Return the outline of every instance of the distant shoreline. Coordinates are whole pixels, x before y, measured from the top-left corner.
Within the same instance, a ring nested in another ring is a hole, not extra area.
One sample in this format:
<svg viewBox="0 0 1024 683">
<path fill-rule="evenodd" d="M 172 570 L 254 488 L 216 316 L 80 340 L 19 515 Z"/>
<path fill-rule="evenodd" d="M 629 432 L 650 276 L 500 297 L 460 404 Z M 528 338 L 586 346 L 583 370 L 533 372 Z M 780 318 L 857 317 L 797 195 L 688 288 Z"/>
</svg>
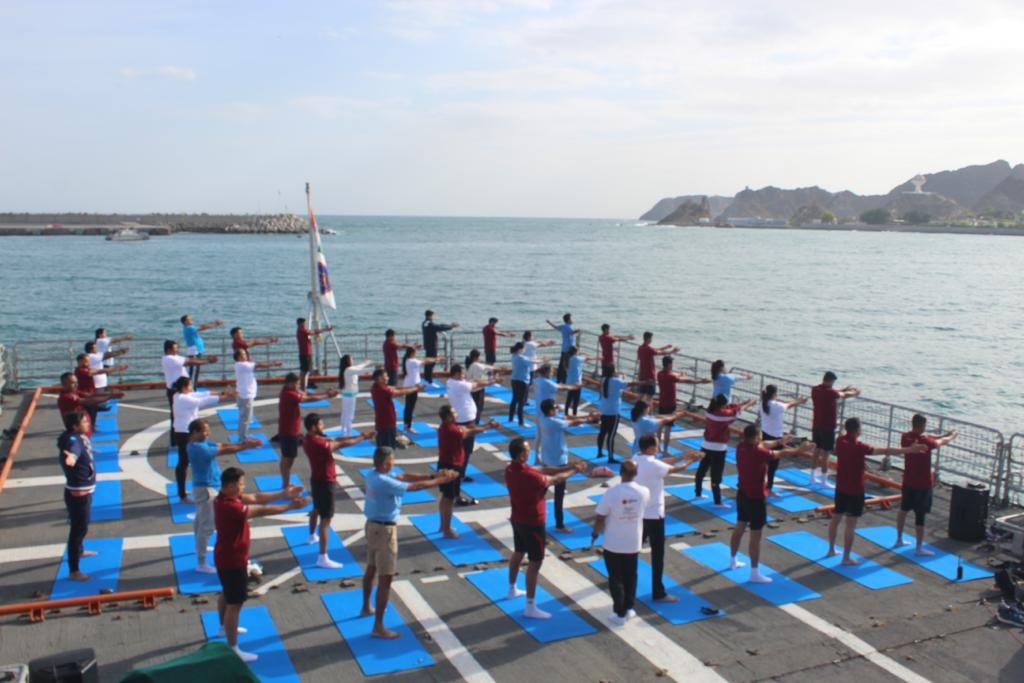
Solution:
<svg viewBox="0 0 1024 683">
<path fill-rule="evenodd" d="M 974 227 L 927 225 L 885 225 L 851 224 L 820 225 L 796 227 L 786 226 L 744 226 L 682 225 L 651 223 L 660 227 L 692 227 L 714 229 L 739 229 L 793 231 L 837 231 L 945 234 L 1011 236 L 1024 236 L 1024 227 L 995 228 L 991 227 Z"/>
</svg>

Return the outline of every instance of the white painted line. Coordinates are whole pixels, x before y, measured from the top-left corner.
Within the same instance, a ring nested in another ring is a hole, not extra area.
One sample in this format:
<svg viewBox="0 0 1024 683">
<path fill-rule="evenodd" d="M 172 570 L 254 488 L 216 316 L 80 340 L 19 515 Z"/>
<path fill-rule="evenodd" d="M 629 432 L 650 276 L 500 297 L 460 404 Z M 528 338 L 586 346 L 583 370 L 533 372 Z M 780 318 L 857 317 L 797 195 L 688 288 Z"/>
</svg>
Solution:
<svg viewBox="0 0 1024 683">
<path fill-rule="evenodd" d="M 573 558 L 573 561 L 580 564 L 586 564 L 595 561 L 601 558 L 597 555 L 589 555 L 580 557 L 576 558 Z"/>
<path fill-rule="evenodd" d="M 426 584 L 430 584 L 444 582 L 448 581 L 450 577 L 446 575 L 435 575 L 437 576 L 425 577 L 420 579 L 422 583 Z"/>
<path fill-rule="evenodd" d="M 261 585 L 252 591 L 255 594 L 260 595 L 264 595 L 273 588 L 282 584 L 301 573 L 302 569 L 300 566 L 296 566 Z"/>
<path fill-rule="evenodd" d="M 345 493 L 348 494 L 351 499 L 356 500 L 360 500 L 365 498 L 365 494 L 360 488 L 353 486 L 344 489 Z"/>
<path fill-rule="evenodd" d="M 632 648 L 659 669 L 664 669 L 668 678 L 689 683 L 710 681 L 725 682 L 724 678 L 651 624 L 640 618 L 631 619 L 623 626 L 615 626 L 608 620 L 613 610 L 610 596 L 566 563 L 550 561 L 541 565 L 541 574 L 550 582 Z M 509 548 L 513 548 L 511 527 L 503 516 L 508 516 L 505 510 L 495 510 L 488 520 L 476 520 L 493 536 Z"/>
<path fill-rule="evenodd" d="M 144 406 L 140 405 L 121 402 L 119 401 L 119 406 L 122 407 L 146 411 L 157 412 L 166 415 L 170 414 L 168 408 L 156 408 L 149 406 Z"/>
<path fill-rule="evenodd" d="M 54 476 L 43 476 L 14 479 L 10 479 L 5 483 L 5 488 L 10 488 L 63 485 L 66 483 L 64 475 L 56 475 Z M 106 481 L 131 480 L 131 476 L 123 472 L 114 472 L 110 473 L 101 473 L 97 474 L 97 481 Z"/>
<path fill-rule="evenodd" d="M 445 656 L 453 665 L 463 680 L 473 683 L 494 683 L 494 680 L 464 646 L 430 606 L 409 580 L 400 580 L 392 583 L 392 589 L 398 596 L 416 619 L 430 635 Z"/>
</svg>

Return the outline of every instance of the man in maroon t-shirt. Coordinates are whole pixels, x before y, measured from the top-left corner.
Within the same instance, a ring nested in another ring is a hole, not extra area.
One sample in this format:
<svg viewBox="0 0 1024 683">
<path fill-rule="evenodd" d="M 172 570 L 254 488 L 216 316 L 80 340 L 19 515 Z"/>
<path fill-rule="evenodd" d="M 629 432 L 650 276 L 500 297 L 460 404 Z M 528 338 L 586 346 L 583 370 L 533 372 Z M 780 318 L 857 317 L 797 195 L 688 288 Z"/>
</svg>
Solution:
<svg viewBox="0 0 1024 683">
<path fill-rule="evenodd" d="M 222 591 L 218 599 L 218 612 L 221 629 L 220 635 L 226 636 L 227 642 L 244 662 L 256 662 L 257 655 L 242 651 L 237 645 L 239 613 L 247 597 L 248 564 L 250 545 L 248 518 L 280 514 L 309 504 L 309 499 L 301 496 L 302 486 L 289 486 L 284 491 L 250 494 L 245 492 L 245 474 L 239 467 L 229 467 L 221 475 L 221 488 L 213 503 L 215 527 L 218 534 L 213 554 Z M 265 503 L 286 498 L 291 499 L 287 504 L 269 505 Z"/>
<path fill-rule="evenodd" d="M 229 330 L 232 341 L 232 348 L 233 352 L 240 350 L 247 350 L 256 346 L 273 344 L 278 341 L 278 337 L 268 337 L 249 339 L 244 338 L 244 331 L 242 327 L 234 327 Z"/>
<path fill-rule="evenodd" d="M 667 345 L 660 347 L 655 347 L 651 344 L 653 337 L 653 332 L 647 331 L 643 333 L 643 342 L 637 349 L 637 380 L 639 384 L 638 393 L 654 397 L 655 391 L 656 379 L 655 358 L 660 355 L 669 355 L 679 351 L 678 347 Z"/>
<path fill-rule="evenodd" d="M 337 480 L 336 467 L 333 456 L 334 451 L 373 438 L 375 434 L 371 431 L 350 437 L 329 438 L 324 435 L 324 426 L 320 414 L 310 412 L 304 419 L 306 434 L 302 441 L 303 449 L 310 463 L 310 491 L 314 507 L 309 516 L 309 544 L 319 543 L 319 553 L 315 566 L 325 569 L 337 569 L 343 565 L 328 558 L 327 551 L 330 529 L 330 522 L 334 513 L 334 492 Z M 319 521 L 319 535 L 317 532 Z"/>
<path fill-rule="evenodd" d="M 296 319 L 297 326 L 296 335 L 299 356 L 300 380 L 300 385 L 303 390 L 308 389 L 308 381 L 312 366 L 312 337 L 319 334 L 332 330 L 334 326 L 328 325 L 327 327 L 316 329 L 307 329 L 305 317 Z"/>
<path fill-rule="evenodd" d="M 487 325 L 482 330 L 484 344 L 485 362 L 489 365 L 494 365 L 497 361 L 497 337 L 515 337 L 516 335 L 512 332 L 501 331 L 497 329 L 498 318 L 490 317 Z"/>
<path fill-rule="evenodd" d="M 730 539 L 730 570 L 743 567 L 745 563 L 736 559 L 743 534 L 749 524 L 751 535 L 747 546 L 751 565 L 749 581 L 753 583 L 770 583 L 773 579 L 759 572 L 759 558 L 762 530 L 767 520 L 766 499 L 767 491 L 766 480 L 769 463 L 784 455 L 794 455 L 809 452 L 813 445 L 809 442 L 799 447 L 787 447 L 793 435 L 785 435 L 781 440 L 763 441 L 759 425 L 748 425 L 744 428 L 743 439 L 736 451 L 738 481 L 736 497 L 737 505 L 737 522 Z"/>
<path fill-rule="evenodd" d="M 405 447 L 397 443 L 397 417 L 393 398 L 420 391 L 425 387 L 422 383 L 407 387 L 397 388 L 390 385 L 390 374 L 385 369 L 377 368 L 372 375 L 371 397 L 373 402 L 377 447 L 384 446 L 394 449 Z"/>
<path fill-rule="evenodd" d="M 952 442 L 959 433 L 955 430 L 934 437 L 924 434 L 927 423 L 926 416 L 916 413 L 912 418 L 911 430 L 901 435 L 901 446 L 906 447 L 921 443 L 928 448 L 924 453 L 904 455 L 904 468 L 901 505 L 897 517 L 897 528 L 896 547 L 907 545 L 903 538 L 903 533 L 908 512 L 914 511 L 915 517 L 916 546 L 915 553 L 919 556 L 933 556 L 933 552 L 924 547 L 925 519 L 931 508 L 934 481 L 931 452 Z"/>
<path fill-rule="evenodd" d="M 332 398 L 338 394 L 337 390 L 332 388 L 324 392 L 316 393 L 304 392 L 298 388 L 299 377 L 296 373 L 290 372 L 285 377 L 284 384 L 279 394 L 278 419 L 278 434 L 272 439 L 278 442 L 281 453 L 279 468 L 283 488 L 289 485 L 290 474 L 298 451 L 302 424 L 301 419 L 301 403 Z"/>
<path fill-rule="evenodd" d="M 630 341 L 634 339 L 633 335 L 612 335 L 610 331 L 610 325 L 606 323 L 601 325 L 601 334 L 598 339 L 600 350 L 602 369 L 602 376 L 611 376 L 615 374 L 615 343 L 622 341 Z"/>
<path fill-rule="evenodd" d="M 586 464 L 582 461 L 559 468 L 546 468 L 542 471 L 528 466 L 530 447 L 528 442 L 521 437 L 512 440 L 509 447 L 511 463 L 506 467 L 504 477 L 508 489 L 511 508 L 510 518 L 514 537 L 514 551 L 510 556 L 508 565 L 509 587 L 508 599 L 524 596 L 524 592 L 518 588 L 517 583 L 520 566 L 525 555 L 529 562 L 526 574 L 526 607 L 523 614 L 527 618 L 548 619 L 552 615 L 535 606 L 535 595 L 537 580 L 544 555 L 546 539 L 546 491 L 552 485 L 563 482 L 576 473 L 586 470 Z"/>
<path fill-rule="evenodd" d="M 387 374 L 387 385 L 394 387 L 398 385 L 399 371 L 399 351 L 412 348 L 418 349 L 422 348 L 420 343 L 411 344 L 399 343 L 396 339 L 396 333 L 392 328 L 385 331 L 385 340 L 382 347 L 384 362 L 384 368 Z"/>
<path fill-rule="evenodd" d="M 818 483 L 817 468 L 821 469 L 821 483 L 828 487 L 832 486 L 828 478 L 828 465 L 829 455 L 835 448 L 835 433 L 838 416 L 837 403 L 840 398 L 859 396 L 860 391 L 854 387 L 848 386 L 842 389 L 833 388 L 837 377 L 834 372 L 829 371 L 824 374 L 822 383 L 812 388 L 811 397 L 813 406 L 812 437 L 816 447 L 812 456 L 810 479 L 812 485 Z"/>
<path fill-rule="evenodd" d="M 441 497 L 439 501 L 440 531 L 445 538 L 457 539 L 461 536 L 451 528 L 454 502 L 461 496 L 461 479 L 465 476 L 466 460 L 464 443 L 467 438 L 487 430 L 498 428 L 498 423 L 492 419 L 485 425 L 466 424 L 462 426 L 456 422 L 455 412 L 450 405 L 446 404 L 439 409 L 440 424 L 438 430 L 438 470 L 457 470 L 461 477 L 440 485 Z M 470 498 L 470 504 L 477 504 L 476 499 Z"/>
<path fill-rule="evenodd" d="M 57 399 L 58 409 L 61 416 L 75 412 L 87 412 L 90 417 L 90 424 L 88 436 L 92 435 L 99 406 L 109 400 L 122 398 L 125 394 L 121 391 L 108 390 L 103 393 L 84 394 L 78 391 L 78 378 L 73 372 L 65 372 L 60 376 L 61 390 Z"/>
<path fill-rule="evenodd" d="M 676 388 L 678 383 L 689 384 L 705 384 L 713 382 L 708 378 L 693 378 L 684 373 L 675 373 L 673 367 L 673 358 L 670 354 L 662 358 L 662 368 L 657 374 L 658 397 L 658 415 L 671 415 L 677 412 L 677 395 Z M 667 455 L 671 436 L 671 432 L 674 422 L 668 422 L 659 429 L 659 439 L 662 445 L 660 450 Z"/>
<path fill-rule="evenodd" d="M 845 432 L 836 441 L 835 448 L 837 459 L 837 466 L 833 515 L 829 527 L 829 558 L 836 554 L 835 545 L 839 524 L 845 516 L 843 565 L 859 565 L 860 560 L 851 556 L 851 551 L 856 527 L 859 517 L 863 514 L 865 495 L 865 459 L 867 455 L 903 455 L 927 452 L 927 446 L 918 443 L 909 447 L 891 448 L 874 447 L 859 441 L 862 429 L 860 420 L 856 417 L 845 420 Z"/>
</svg>

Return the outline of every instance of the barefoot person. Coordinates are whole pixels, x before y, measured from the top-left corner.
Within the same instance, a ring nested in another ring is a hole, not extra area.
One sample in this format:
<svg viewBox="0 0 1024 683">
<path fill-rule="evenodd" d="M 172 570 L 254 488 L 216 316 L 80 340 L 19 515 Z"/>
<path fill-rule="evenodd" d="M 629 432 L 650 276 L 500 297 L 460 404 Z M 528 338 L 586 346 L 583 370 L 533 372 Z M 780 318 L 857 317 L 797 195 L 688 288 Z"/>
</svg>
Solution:
<svg viewBox="0 0 1024 683">
<path fill-rule="evenodd" d="M 417 392 L 423 388 L 422 384 L 399 388 L 392 386 L 386 370 L 379 368 L 374 371 L 372 378 L 371 394 L 374 412 L 376 439 L 376 445 L 391 448 L 397 448 L 397 417 L 394 402 L 395 397 Z"/>
<path fill-rule="evenodd" d="M 215 320 L 209 323 L 195 324 L 189 313 L 180 317 L 187 358 L 202 359 L 205 352 L 205 342 L 200 333 L 207 330 L 222 326 L 225 323 L 221 320 Z M 201 364 L 190 364 L 189 369 L 189 379 L 197 386 Z"/>
<path fill-rule="evenodd" d="M 221 486 L 221 472 L 216 460 L 218 456 L 232 454 L 258 447 L 263 443 L 257 439 L 239 439 L 238 444 L 226 443 L 218 443 L 209 440 L 209 425 L 205 419 L 195 419 L 189 426 L 189 437 L 188 452 L 192 475 L 192 497 L 196 505 L 196 510 L 193 522 L 197 566 L 195 571 L 208 574 L 216 574 L 216 568 L 207 564 L 206 558 L 209 539 L 215 528 L 213 506 L 213 501 Z"/>
<path fill-rule="evenodd" d="M 367 359 L 358 364 L 354 364 L 351 355 L 346 354 L 341 357 L 339 364 L 339 389 L 341 393 L 342 410 L 341 415 L 341 436 L 349 436 L 353 434 L 353 425 L 359 391 L 359 378 L 363 371 L 373 366 L 372 360 Z"/>
<path fill-rule="evenodd" d="M 89 528 L 92 498 L 96 483 L 96 469 L 88 434 L 91 429 L 90 416 L 84 412 L 71 412 L 63 415 L 64 431 L 57 440 L 58 456 L 65 478 L 64 500 L 70 525 L 67 543 L 67 557 L 70 579 L 77 581 L 88 581 L 91 577 L 80 570 L 80 558 L 95 555 L 93 551 L 84 551 L 84 541 Z"/>
<path fill-rule="evenodd" d="M 438 334 L 460 327 L 459 323 L 441 324 L 434 322 L 434 311 L 427 309 L 424 315 L 424 320 L 421 325 L 422 335 L 422 347 L 425 354 L 423 370 L 423 376 L 425 384 L 432 384 L 434 363 L 443 361 L 443 357 L 438 354 Z"/>
<path fill-rule="evenodd" d="M 334 389 L 316 393 L 306 392 L 299 389 L 299 377 L 295 372 L 289 372 L 285 377 L 283 386 L 278 396 L 278 431 L 274 439 L 278 443 L 281 454 L 279 465 L 279 471 L 283 489 L 289 485 L 291 471 L 298 452 L 302 426 L 301 403 L 333 398 L 338 392 Z"/>
<path fill-rule="evenodd" d="M 182 502 L 193 502 L 187 494 L 186 483 L 189 466 L 189 450 L 190 434 L 189 427 L 198 417 L 199 410 L 218 404 L 222 400 L 228 400 L 235 397 L 235 391 L 230 389 L 217 394 L 207 393 L 200 394 L 194 391 L 191 381 L 186 377 L 180 377 L 174 384 L 175 393 L 173 399 L 173 423 L 174 441 L 177 447 L 178 457 L 175 473 L 178 496 Z"/>
<path fill-rule="evenodd" d="M 814 446 L 809 442 L 798 448 L 786 447 L 793 436 L 784 434 L 781 439 L 762 441 L 757 425 L 747 425 L 744 429 L 742 441 L 737 448 L 737 459 L 738 481 L 736 497 L 737 511 L 737 523 L 730 538 L 730 570 L 745 566 L 737 557 L 742 538 L 748 526 L 750 530 L 748 549 L 751 566 L 748 581 L 752 583 L 769 583 L 773 580 L 759 572 L 759 560 L 762 531 L 767 520 L 766 499 L 768 493 L 766 478 L 770 464 L 783 455 L 793 455 L 807 452 Z"/>
<path fill-rule="evenodd" d="M 907 545 L 902 537 L 908 512 L 913 511 L 915 516 L 916 554 L 920 556 L 930 556 L 935 554 L 924 547 L 925 519 L 931 509 L 933 488 L 935 479 L 932 467 L 932 451 L 952 442 L 959 433 L 955 430 L 933 436 L 925 434 L 927 419 L 924 415 L 916 414 L 912 417 L 911 430 L 901 435 L 901 446 L 907 447 L 916 444 L 923 444 L 928 448 L 924 453 L 906 454 L 902 485 L 902 499 L 897 518 L 897 531 L 896 546 Z"/>
<path fill-rule="evenodd" d="M 442 470 L 435 474 L 420 474 L 406 473 L 395 475 L 391 473 L 394 465 L 394 451 L 387 447 L 378 447 L 373 455 L 374 469 L 365 477 L 366 493 L 364 512 L 366 518 L 365 533 L 367 545 L 367 564 L 363 579 L 363 595 L 362 616 L 375 615 L 371 636 L 393 640 L 401 635 L 384 627 L 383 621 L 389 598 L 391 583 L 397 569 L 398 539 L 396 524 L 401 510 L 402 498 L 406 491 L 414 491 L 441 485 L 456 480 L 460 474 L 454 470 Z M 375 579 L 377 583 L 375 608 L 370 606 Z"/>
<path fill-rule="evenodd" d="M 563 384 L 567 383 L 566 379 L 569 354 L 570 349 L 574 348 L 576 335 L 578 331 L 573 328 L 572 313 L 565 313 L 562 317 L 562 324 L 556 324 L 549 320 L 545 320 L 548 325 L 559 332 L 561 336 L 561 351 L 556 376 L 557 382 Z"/>
<path fill-rule="evenodd" d="M 249 351 L 240 349 L 234 353 L 234 368 L 236 379 L 236 404 L 238 412 L 238 433 L 239 441 L 244 441 L 248 435 L 248 429 L 253 417 L 253 406 L 257 393 L 258 382 L 256 376 L 256 370 L 282 366 L 281 360 L 254 362 L 250 360 Z"/>
<path fill-rule="evenodd" d="M 809 398 L 801 397 L 785 402 L 777 400 L 778 392 L 777 386 L 773 384 L 767 384 L 762 391 L 759 406 L 759 421 L 761 425 L 762 437 L 763 441 L 780 441 L 786 432 L 784 425 L 785 411 L 806 403 Z M 773 495 L 774 478 L 779 464 L 779 458 L 769 460 L 767 478 L 767 490 L 769 496 Z"/>
<path fill-rule="evenodd" d="M 635 482 L 637 464 L 632 461 L 624 461 L 620 469 L 621 483 L 608 489 L 597 504 L 595 522 L 591 537 L 591 545 L 603 533 L 603 557 L 608 577 L 609 590 L 613 603 L 613 614 L 609 616 L 609 622 L 615 626 L 624 625 L 629 618 L 635 616 L 634 606 L 636 593 L 639 553 L 642 547 L 643 515 L 651 497 L 648 489 Z"/>
<path fill-rule="evenodd" d="M 724 396 L 716 395 L 711 401 L 705 412 L 705 429 L 701 448 L 704 454 L 695 476 L 694 494 L 696 498 L 703 498 L 702 487 L 704 477 L 710 470 L 714 507 L 724 509 L 731 507 L 722 501 L 720 486 L 730 439 L 730 426 L 743 411 L 757 403 L 755 398 L 741 404 L 729 404 Z"/>
<path fill-rule="evenodd" d="M 634 335 L 612 335 L 610 325 L 606 323 L 601 325 L 601 333 L 598 339 L 600 350 L 602 370 L 600 375 L 605 376 L 615 373 L 615 344 L 622 341 L 630 341 L 634 339 Z"/>
<path fill-rule="evenodd" d="M 512 440 L 509 447 L 511 462 L 506 466 L 504 477 L 508 490 L 511 509 L 510 519 L 513 531 L 514 549 L 508 561 L 509 599 L 523 596 L 524 592 L 516 586 L 520 566 L 525 556 L 529 563 L 526 573 L 526 605 L 524 616 L 529 618 L 548 619 L 552 615 L 536 607 L 535 600 L 537 581 L 545 553 L 546 535 L 546 491 L 552 485 L 564 487 L 565 480 L 574 474 L 585 470 L 586 465 L 581 460 L 575 464 L 542 470 L 534 469 L 528 464 L 530 449 L 528 442 L 520 437 Z"/>
<path fill-rule="evenodd" d="M 649 541 L 651 553 L 652 584 L 652 600 L 668 602 L 677 602 L 680 598 L 668 594 L 663 583 L 665 540 L 665 513 L 664 480 L 671 473 L 680 471 L 700 457 L 696 455 L 672 457 L 658 459 L 658 441 L 655 433 L 651 432 L 638 437 L 639 451 L 632 457 L 637 469 L 635 482 L 649 491 L 650 497 L 643 511 L 643 527 L 642 540 Z"/>
<path fill-rule="evenodd" d="M 228 644 L 244 662 L 253 662 L 258 659 L 258 655 L 240 650 L 237 642 L 239 632 L 244 632 L 238 626 L 241 609 L 247 597 L 248 565 L 250 546 L 249 518 L 281 514 L 289 510 L 301 508 L 308 504 L 309 499 L 301 497 L 301 487 L 293 486 L 281 491 L 251 494 L 245 492 L 245 472 L 238 467 L 229 467 L 222 473 L 220 490 L 213 503 L 215 525 L 217 536 L 214 552 L 216 571 L 222 587 L 218 602 L 218 614 L 221 627 L 221 634 L 225 636 Z M 283 498 L 291 498 L 289 503 L 274 505 L 265 504 Z"/>
<path fill-rule="evenodd" d="M 319 551 L 316 563 L 317 567 L 327 569 L 341 568 L 342 564 L 331 560 L 327 553 L 330 523 L 335 511 L 334 492 L 337 487 L 337 479 L 336 466 L 333 455 L 335 450 L 374 438 L 373 432 L 366 432 L 358 436 L 350 437 L 329 438 L 324 435 L 324 425 L 320 415 L 316 413 L 309 413 L 304 419 L 306 434 L 302 441 L 303 449 L 310 463 L 310 491 L 313 503 L 313 509 L 309 514 L 309 544 L 319 544 Z"/>
<path fill-rule="evenodd" d="M 440 424 L 438 430 L 438 470 L 454 470 L 460 472 L 460 477 L 439 487 L 442 495 L 439 501 L 440 531 L 447 538 L 456 538 L 460 537 L 451 527 L 454 502 L 462 500 L 461 491 L 461 480 L 464 476 L 467 463 L 465 444 L 469 438 L 489 429 L 497 428 L 498 424 L 493 420 L 482 426 L 471 424 L 460 425 L 456 421 L 456 415 L 451 405 L 443 405 L 439 411 Z"/>
<path fill-rule="evenodd" d="M 812 388 L 811 397 L 813 408 L 812 437 L 816 447 L 813 453 L 811 466 L 810 481 L 812 485 L 818 483 L 818 469 L 821 469 L 821 483 L 829 487 L 833 487 L 828 477 L 829 463 L 829 453 L 835 450 L 835 436 L 838 417 L 837 403 L 840 398 L 859 396 L 860 390 L 850 386 L 840 389 L 833 388 L 838 375 L 828 370 L 823 377 L 822 383 Z"/>
<path fill-rule="evenodd" d="M 541 416 L 538 423 L 543 425 L 543 437 L 540 442 L 539 461 L 543 466 L 541 471 L 545 474 L 555 474 L 570 466 L 568 448 L 566 442 L 566 434 L 570 428 L 586 423 L 596 423 L 601 417 L 595 412 L 583 417 L 572 417 L 558 418 L 557 407 L 553 398 L 548 398 L 540 403 Z M 555 483 L 554 496 L 555 530 L 559 532 L 568 533 L 573 530 L 564 525 L 563 504 L 566 487 L 565 479 Z"/>
<path fill-rule="evenodd" d="M 865 495 L 865 456 L 870 455 L 899 455 L 927 453 L 929 449 L 926 444 L 916 443 L 908 447 L 892 448 L 873 447 L 859 440 L 862 430 L 861 421 L 857 418 L 850 418 L 845 421 L 845 432 L 836 441 L 835 447 L 837 462 L 834 507 L 828 533 L 829 546 L 828 557 L 836 556 L 835 543 L 840 522 L 845 518 L 842 565 L 857 565 L 860 561 L 850 557 L 858 519 L 863 514 Z"/>
<path fill-rule="evenodd" d="M 307 328 L 305 318 L 296 318 L 296 338 L 297 342 L 300 374 L 300 386 L 303 391 L 309 389 L 309 377 L 312 369 L 313 353 L 313 346 L 312 337 L 330 331 L 334 328 L 330 325 L 324 328 L 314 329 Z"/>
<path fill-rule="evenodd" d="M 444 356 L 429 356 L 421 359 L 417 358 L 417 349 L 413 347 L 408 347 L 405 352 L 402 362 L 403 387 L 408 388 L 421 386 L 421 371 L 427 363 L 435 363 L 444 361 Z M 414 413 L 418 395 L 418 388 L 406 394 L 405 393 L 403 415 L 404 431 L 411 434 L 415 434 L 412 424 L 414 420 Z M 426 383 L 431 383 L 428 379 Z"/>
</svg>

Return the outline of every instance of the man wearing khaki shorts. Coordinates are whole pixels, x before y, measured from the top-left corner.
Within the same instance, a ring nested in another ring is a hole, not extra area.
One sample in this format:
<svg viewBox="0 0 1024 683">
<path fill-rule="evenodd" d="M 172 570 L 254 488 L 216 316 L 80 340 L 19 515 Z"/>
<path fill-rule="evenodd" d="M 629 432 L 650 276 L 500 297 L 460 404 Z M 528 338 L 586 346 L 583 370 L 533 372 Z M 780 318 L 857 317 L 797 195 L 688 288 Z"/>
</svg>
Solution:
<svg viewBox="0 0 1024 683">
<path fill-rule="evenodd" d="M 443 469 L 434 474 L 390 474 L 394 464 L 394 454 L 390 447 L 378 447 L 374 454 L 374 469 L 365 477 L 366 493 L 364 510 L 367 520 L 365 528 L 368 555 L 366 570 L 363 579 L 363 602 L 361 616 L 376 615 L 371 635 L 378 638 L 393 639 L 398 638 L 399 634 L 384 627 L 383 620 L 389 597 L 391 583 L 396 570 L 398 548 L 396 524 L 401 510 L 402 497 L 406 491 L 414 491 L 441 485 L 455 480 L 460 476 L 458 471 Z M 370 602 L 375 576 L 378 583 L 375 606 L 371 608 Z"/>
</svg>

